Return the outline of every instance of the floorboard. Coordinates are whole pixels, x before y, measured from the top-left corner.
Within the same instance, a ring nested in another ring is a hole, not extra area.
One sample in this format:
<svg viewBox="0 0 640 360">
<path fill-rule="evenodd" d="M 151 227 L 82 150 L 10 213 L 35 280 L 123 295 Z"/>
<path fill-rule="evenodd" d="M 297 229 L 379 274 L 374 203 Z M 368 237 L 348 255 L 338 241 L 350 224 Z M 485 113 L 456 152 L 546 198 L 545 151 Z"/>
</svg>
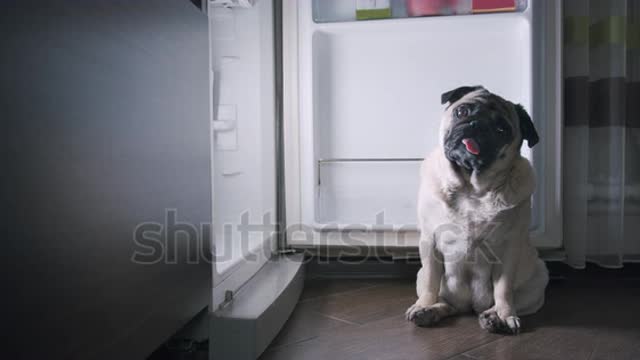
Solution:
<svg viewBox="0 0 640 360">
<path fill-rule="evenodd" d="M 308 280 L 300 302 L 279 336 L 261 358 L 270 360 L 291 359 L 429 359 L 438 360 L 525 359 L 566 359 L 587 360 L 640 358 L 640 282 L 636 279 L 612 279 L 591 281 L 579 280 L 555 280 L 550 283 L 544 308 L 537 314 L 523 318 L 523 333 L 517 336 L 504 336 L 486 333 L 479 327 L 476 317 L 470 314 L 449 319 L 432 328 L 418 328 L 404 319 L 404 312 L 415 300 L 415 289 L 413 281 L 403 280 Z"/>
</svg>

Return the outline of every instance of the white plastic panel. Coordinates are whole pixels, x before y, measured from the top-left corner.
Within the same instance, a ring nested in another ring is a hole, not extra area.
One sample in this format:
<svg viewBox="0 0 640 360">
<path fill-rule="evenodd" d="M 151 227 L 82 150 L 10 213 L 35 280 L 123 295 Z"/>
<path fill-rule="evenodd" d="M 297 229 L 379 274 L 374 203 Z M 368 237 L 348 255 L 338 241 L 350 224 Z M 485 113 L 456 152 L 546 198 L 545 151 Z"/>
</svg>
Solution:
<svg viewBox="0 0 640 360">
<path fill-rule="evenodd" d="M 335 24 L 317 29 L 312 36 L 313 105 L 318 157 L 323 158 L 345 157 L 356 158 L 381 157 L 391 158 L 421 157 L 437 145 L 437 134 L 443 107 L 440 103 L 441 94 L 462 85 L 482 84 L 490 90 L 530 109 L 532 96 L 531 27 L 527 17 L 520 14 L 466 17 L 462 27 L 459 17 L 428 18 L 387 22 L 369 22 L 365 24 Z"/>
</svg>

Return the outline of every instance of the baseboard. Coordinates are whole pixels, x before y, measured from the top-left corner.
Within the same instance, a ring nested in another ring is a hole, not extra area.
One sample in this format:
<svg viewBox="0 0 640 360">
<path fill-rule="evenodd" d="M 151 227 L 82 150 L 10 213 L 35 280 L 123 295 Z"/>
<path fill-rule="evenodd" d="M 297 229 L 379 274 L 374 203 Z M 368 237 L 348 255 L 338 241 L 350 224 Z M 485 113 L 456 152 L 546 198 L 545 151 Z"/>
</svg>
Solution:
<svg viewBox="0 0 640 360">
<path fill-rule="evenodd" d="M 416 258 L 370 257 L 344 256 L 343 257 L 323 256 L 307 254 L 305 260 L 307 278 L 414 278 L 421 266 L 420 260 Z M 572 279 L 576 280 L 611 279 L 640 279 L 640 264 L 630 263 L 619 269 L 607 269 L 594 264 L 588 264 L 585 269 L 578 270 L 570 267 L 563 262 L 552 258 L 545 261 L 552 279 Z"/>
</svg>

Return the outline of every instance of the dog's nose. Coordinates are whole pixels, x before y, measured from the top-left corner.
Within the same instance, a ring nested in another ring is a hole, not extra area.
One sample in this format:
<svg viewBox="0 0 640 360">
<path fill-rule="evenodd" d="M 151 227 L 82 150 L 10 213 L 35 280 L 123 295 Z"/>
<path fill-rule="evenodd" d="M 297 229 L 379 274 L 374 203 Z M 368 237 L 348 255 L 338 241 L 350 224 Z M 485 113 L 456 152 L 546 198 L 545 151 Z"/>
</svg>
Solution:
<svg viewBox="0 0 640 360">
<path fill-rule="evenodd" d="M 475 128 L 477 127 L 478 123 L 476 120 L 474 120 L 470 122 L 469 125 L 470 127 Z"/>
</svg>

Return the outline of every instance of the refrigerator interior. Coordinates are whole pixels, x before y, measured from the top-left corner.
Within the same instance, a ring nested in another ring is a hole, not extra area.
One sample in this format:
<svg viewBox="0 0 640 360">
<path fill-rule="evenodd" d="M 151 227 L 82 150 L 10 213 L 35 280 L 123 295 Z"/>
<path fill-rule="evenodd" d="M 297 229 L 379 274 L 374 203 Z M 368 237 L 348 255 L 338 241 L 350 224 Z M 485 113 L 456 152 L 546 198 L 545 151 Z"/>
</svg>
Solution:
<svg viewBox="0 0 640 360">
<path fill-rule="evenodd" d="M 558 87 L 545 71 L 556 68 L 556 59 L 544 49 L 546 31 L 556 31 L 539 20 L 544 16 L 541 1 L 519 2 L 517 11 L 503 13 L 406 18 L 406 13 L 395 11 L 397 17 L 381 20 L 355 21 L 355 1 L 300 0 L 295 4 L 288 0 L 289 12 L 285 14 L 285 32 L 296 31 L 296 44 L 288 49 L 289 61 L 285 61 L 285 74 L 289 76 L 291 109 L 289 142 L 291 150 L 300 152 L 298 161 L 288 161 L 289 187 L 299 191 L 288 195 L 288 223 L 310 225 L 316 236 L 313 240 L 292 238 L 292 244 L 340 244 L 329 239 L 345 229 L 365 229 L 367 233 L 359 234 L 362 244 L 369 245 L 389 244 L 383 238 L 399 231 L 415 231 L 419 165 L 423 157 L 437 145 L 441 111 L 440 94 L 463 85 L 480 85 L 516 103 L 522 104 L 531 114 L 542 139 L 541 144 L 531 150 L 524 145 L 522 154 L 532 161 L 539 178 L 538 190 L 533 199 L 532 231 L 544 232 L 550 203 L 556 199 L 555 168 L 549 168 L 547 161 L 557 151 L 555 115 L 559 112 L 555 105 L 547 102 L 546 92 L 555 95 Z M 553 240 L 539 238 L 536 245 L 554 247 Z M 407 245 L 415 245 L 418 236 L 409 234 Z M 401 9 L 405 1 L 392 1 L 392 7 Z"/>
</svg>

